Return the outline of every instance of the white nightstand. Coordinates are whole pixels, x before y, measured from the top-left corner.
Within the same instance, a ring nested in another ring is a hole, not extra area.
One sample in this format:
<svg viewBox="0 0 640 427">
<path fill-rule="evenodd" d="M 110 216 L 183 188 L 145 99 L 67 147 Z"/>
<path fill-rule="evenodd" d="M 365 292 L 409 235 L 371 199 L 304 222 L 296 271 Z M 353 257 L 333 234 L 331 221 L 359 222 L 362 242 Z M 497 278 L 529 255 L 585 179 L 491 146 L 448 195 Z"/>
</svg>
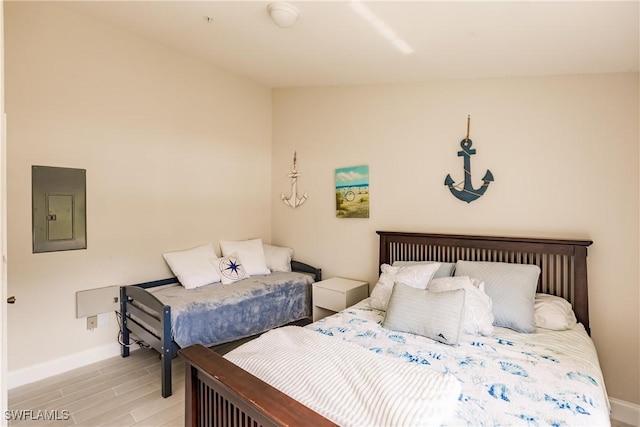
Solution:
<svg viewBox="0 0 640 427">
<path fill-rule="evenodd" d="M 369 296 L 368 282 L 336 277 L 329 279 L 314 283 L 312 292 L 313 314 L 313 321 L 316 321 L 353 305 Z"/>
</svg>

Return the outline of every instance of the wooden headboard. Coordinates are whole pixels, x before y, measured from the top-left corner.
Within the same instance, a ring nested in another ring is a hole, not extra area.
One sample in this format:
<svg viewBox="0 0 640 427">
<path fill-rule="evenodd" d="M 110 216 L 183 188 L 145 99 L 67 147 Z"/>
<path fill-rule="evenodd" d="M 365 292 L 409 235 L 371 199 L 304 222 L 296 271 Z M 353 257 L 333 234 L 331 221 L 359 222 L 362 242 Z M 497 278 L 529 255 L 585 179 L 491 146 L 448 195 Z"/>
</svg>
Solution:
<svg viewBox="0 0 640 427">
<path fill-rule="evenodd" d="M 561 296 L 572 304 L 578 321 L 582 323 L 590 334 L 588 300 L 587 259 L 587 248 L 594 242 L 587 240 L 574 240 L 504 237 L 477 236 L 377 231 L 380 237 L 379 264 L 391 264 L 395 261 L 424 261 L 455 262 L 459 260 L 476 261 L 488 261 L 538 265 L 541 270 L 537 292 Z"/>
</svg>

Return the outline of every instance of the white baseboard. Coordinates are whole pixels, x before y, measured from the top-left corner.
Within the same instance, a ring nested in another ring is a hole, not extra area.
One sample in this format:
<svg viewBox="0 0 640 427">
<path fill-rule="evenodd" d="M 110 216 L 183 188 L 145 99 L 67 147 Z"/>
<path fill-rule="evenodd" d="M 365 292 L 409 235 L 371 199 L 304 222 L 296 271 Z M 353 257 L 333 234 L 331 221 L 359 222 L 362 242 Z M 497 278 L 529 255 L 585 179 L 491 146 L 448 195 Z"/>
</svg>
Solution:
<svg viewBox="0 0 640 427">
<path fill-rule="evenodd" d="M 611 418 L 625 423 L 634 426 L 640 426 L 640 405 L 638 405 L 617 399 L 613 398 L 609 398 L 611 406 Z"/>
<path fill-rule="evenodd" d="M 46 362 L 15 370 L 8 372 L 7 385 L 8 389 L 31 383 L 87 365 L 120 355 L 121 346 L 115 342 L 103 346 L 66 356 Z M 130 351 L 137 350 L 133 346 Z"/>
</svg>

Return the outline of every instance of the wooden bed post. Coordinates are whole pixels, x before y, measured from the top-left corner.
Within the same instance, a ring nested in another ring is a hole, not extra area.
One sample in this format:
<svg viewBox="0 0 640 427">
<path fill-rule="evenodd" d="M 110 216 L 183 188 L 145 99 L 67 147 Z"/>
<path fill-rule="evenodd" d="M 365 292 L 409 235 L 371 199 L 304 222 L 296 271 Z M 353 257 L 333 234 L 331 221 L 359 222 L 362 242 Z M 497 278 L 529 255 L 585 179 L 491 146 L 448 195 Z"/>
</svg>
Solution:
<svg viewBox="0 0 640 427">
<path fill-rule="evenodd" d="M 197 401 L 197 369 L 189 363 L 187 363 L 185 374 L 185 427 L 195 427 L 197 424 L 196 413 L 197 409 L 196 405 Z"/>
<path fill-rule="evenodd" d="M 387 236 L 378 231 L 377 234 L 379 234 L 379 261 L 378 265 L 379 265 L 378 273 L 380 274 L 380 267 L 390 259 L 387 242 Z"/>
<path fill-rule="evenodd" d="M 575 280 L 576 286 L 583 283 L 586 288 L 587 278 L 587 246 L 577 246 L 574 247 L 575 252 L 574 256 Z M 574 309 L 576 312 L 576 317 L 581 320 L 586 331 L 590 335 L 588 299 L 588 292 L 575 291 L 573 296 L 575 300 Z"/>
</svg>

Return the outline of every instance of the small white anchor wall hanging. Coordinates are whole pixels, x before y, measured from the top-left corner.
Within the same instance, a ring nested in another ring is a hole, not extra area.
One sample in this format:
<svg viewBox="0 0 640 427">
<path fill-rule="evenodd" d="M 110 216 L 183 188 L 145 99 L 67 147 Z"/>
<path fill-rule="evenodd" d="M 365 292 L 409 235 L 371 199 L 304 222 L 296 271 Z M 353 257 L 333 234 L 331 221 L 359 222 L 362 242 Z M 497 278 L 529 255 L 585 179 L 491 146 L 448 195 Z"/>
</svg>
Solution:
<svg viewBox="0 0 640 427">
<path fill-rule="evenodd" d="M 483 185 L 478 189 L 474 189 L 471 177 L 471 162 L 470 157 L 476 153 L 476 150 L 471 148 L 473 142 L 469 139 L 470 119 L 468 115 L 467 128 L 467 133 L 466 138 L 462 140 L 460 144 L 462 151 L 457 152 L 459 156 L 464 158 L 464 182 L 456 184 L 449 173 L 445 179 L 444 184 L 448 186 L 452 194 L 457 198 L 468 203 L 472 202 L 482 196 L 487 191 L 489 184 L 495 180 L 490 170 L 487 170 L 483 178 Z"/>
<path fill-rule="evenodd" d="M 281 193 L 281 198 L 284 203 L 294 209 L 298 206 L 302 205 L 306 200 L 308 196 L 306 192 L 301 196 L 303 197 L 298 197 L 297 192 L 297 178 L 301 175 L 297 171 L 296 156 L 296 152 L 294 152 L 293 163 L 290 172 L 287 176 L 291 178 L 291 195 L 288 197 Z"/>
</svg>

